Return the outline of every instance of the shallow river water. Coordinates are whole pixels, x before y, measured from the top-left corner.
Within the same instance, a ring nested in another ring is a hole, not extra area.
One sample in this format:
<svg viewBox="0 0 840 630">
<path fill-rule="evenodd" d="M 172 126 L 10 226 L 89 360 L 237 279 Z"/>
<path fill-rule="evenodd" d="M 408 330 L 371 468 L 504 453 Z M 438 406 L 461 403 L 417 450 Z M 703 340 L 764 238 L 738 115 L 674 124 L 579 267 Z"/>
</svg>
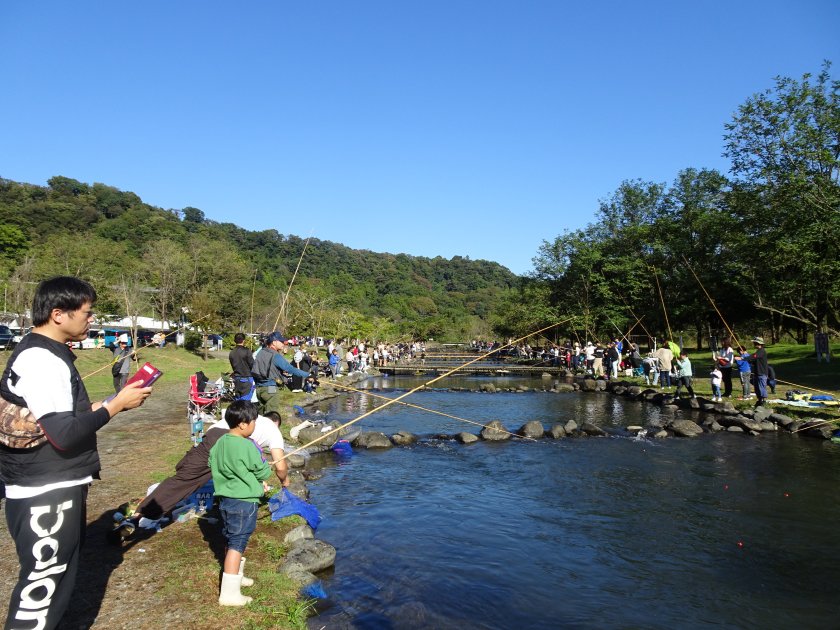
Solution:
<svg viewBox="0 0 840 630">
<path fill-rule="evenodd" d="M 328 596 L 308 627 L 312 628 L 840 628 L 840 445 L 778 433 L 755 437 L 726 433 L 689 439 L 641 440 L 620 436 L 462 445 L 452 441 L 423 440 L 411 447 L 377 451 L 358 450 L 349 460 L 327 455 L 312 458 L 324 476 L 310 484 L 311 500 L 325 517 L 316 535 L 338 548 L 335 570 L 322 580 Z M 422 391 L 406 401 L 481 423 L 497 418 L 513 431 L 532 418 L 549 427 L 553 422 L 588 419 L 612 431 L 631 424 L 645 425 L 661 409 L 608 394 L 480 393 Z M 478 427 L 394 404 L 362 421 L 362 429 L 390 434 L 402 429 L 419 434 L 478 432 Z M 370 408 L 372 399 L 355 394 L 322 408 L 330 420 L 347 420 Z M 395 397 L 420 381 L 388 379 L 367 381 L 366 387 L 389 388 L 375 393 Z M 447 380 L 447 386 L 476 385 L 478 379 Z"/>
</svg>

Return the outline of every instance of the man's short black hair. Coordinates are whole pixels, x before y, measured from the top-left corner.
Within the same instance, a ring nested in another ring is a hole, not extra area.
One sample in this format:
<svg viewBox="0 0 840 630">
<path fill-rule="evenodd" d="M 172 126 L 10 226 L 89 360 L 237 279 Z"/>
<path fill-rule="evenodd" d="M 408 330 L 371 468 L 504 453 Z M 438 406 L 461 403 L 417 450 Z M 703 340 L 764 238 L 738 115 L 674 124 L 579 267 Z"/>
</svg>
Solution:
<svg viewBox="0 0 840 630">
<path fill-rule="evenodd" d="M 228 425 L 231 429 L 235 428 L 241 423 L 249 423 L 257 418 L 258 414 L 257 407 L 249 401 L 238 400 L 231 403 L 225 413 L 225 419 Z"/>
<path fill-rule="evenodd" d="M 269 411 L 264 414 L 264 418 L 265 417 L 271 420 L 276 424 L 280 425 L 282 421 L 281 416 L 277 411 Z"/>
<path fill-rule="evenodd" d="M 237 344 L 243 343 L 244 342 L 246 337 L 244 333 L 240 332 L 235 334 L 234 338 L 234 342 Z"/>
<path fill-rule="evenodd" d="M 55 309 L 66 311 L 77 311 L 86 303 L 94 304 L 97 298 L 96 292 L 91 284 L 79 278 L 68 276 L 58 276 L 41 282 L 36 289 L 32 310 L 32 320 L 34 326 L 42 326 L 49 322 L 51 312 Z"/>
</svg>

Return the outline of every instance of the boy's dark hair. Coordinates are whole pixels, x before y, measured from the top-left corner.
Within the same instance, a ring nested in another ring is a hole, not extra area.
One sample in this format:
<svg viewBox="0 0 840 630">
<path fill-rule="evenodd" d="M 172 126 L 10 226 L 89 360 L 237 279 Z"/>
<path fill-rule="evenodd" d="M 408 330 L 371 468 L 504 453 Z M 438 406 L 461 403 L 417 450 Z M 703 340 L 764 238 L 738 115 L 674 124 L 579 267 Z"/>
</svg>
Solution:
<svg viewBox="0 0 840 630">
<path fill-rule="evenodd" d="M 231 403 L 225 413 L 225 419 L 228 425 L 231 429 L 235 428 L 241 423 L 249 423 L 257 418 L 258 414 L 257 407 L 249 401 L 238 400 Z"/>
<path fill-rule="evenodd" d="M 282 422 L 281 416 L 278 412 L 274 411 L 269 411 L 264 414 L 264 417 L 268 418 L 279 426 Z"/>
<path fill-rule="evenodd" d="M 41 326 L 48 323 L 52 310 L 57 309 L 65 311 L 77 311 L 86 303 L 93 304 L 97 298 L 96 291 L 90 283 L 75 277 L 67 276 L 61 276 L 42 281 L 38 286 L 33 301 L 32 314 L 33 326 Z"/>
<path fill-rule="evenodd" d="M 244 333 L 239 332 L 235 334 L 234 338 L 234 342 L 237 344 L 244 342 L 246 337 Z"/>
</svg>

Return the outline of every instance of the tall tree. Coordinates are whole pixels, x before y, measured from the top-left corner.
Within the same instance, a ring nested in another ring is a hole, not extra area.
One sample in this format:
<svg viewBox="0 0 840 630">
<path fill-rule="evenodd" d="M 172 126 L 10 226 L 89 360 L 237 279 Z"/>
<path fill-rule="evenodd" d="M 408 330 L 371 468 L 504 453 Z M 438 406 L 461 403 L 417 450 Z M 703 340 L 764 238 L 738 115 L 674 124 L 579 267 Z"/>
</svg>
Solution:
<svg viewBox="0 0 840 630">
<path fill-rule="evenodd" d="M 748 249 L 745 261 L 757 307 L 803 323 L 818 330 L 840 330 L 840 181 L 840 82 L 829 77 L 830 65 L 827 61 L 817 78 L 805 73 L 801 80 L 778 76 L 774 88 L 753 96 L 744 103 L 727 126 L 725 153 L 732 161 L 732 171 L 737 179 L 733 207 Z"/>
</svg>

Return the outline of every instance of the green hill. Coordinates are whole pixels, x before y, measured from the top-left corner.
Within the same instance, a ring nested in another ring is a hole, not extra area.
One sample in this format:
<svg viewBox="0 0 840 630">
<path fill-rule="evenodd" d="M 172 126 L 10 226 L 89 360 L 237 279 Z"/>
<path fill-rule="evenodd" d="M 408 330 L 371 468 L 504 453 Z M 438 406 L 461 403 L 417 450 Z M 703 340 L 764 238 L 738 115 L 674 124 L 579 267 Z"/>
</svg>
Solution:
<svg viewBox="0 0 840 630">
<path fill-rule="evenodd" d="M 76 274 L 93 282 L 100 294 L 99 311 L 175 318 L 185 306 L 193 317 L 214 330 L 268 330 L 277 324 L 290 334 L 298 333 L 375 338 L 463 338 L 487 332 L 487 317 L 519 278 L 498 263 L 455 256 L 451 260 L 357 250 L 332 242 L 281 234 L 275 230 L 249 231 L 235 225 L 213 221 L 196 208 L 164 209 L 144 203 L 138 195 L 98 183 L 90 185 L 61 176 L 51 178 L 46 187 L 0 179 L 0 275 L 6 284 L 8 311 L 22 313 L 28 304 L 35 281 L 56 274 Z M 300 259 L 300 268 L 288 298 L 284 297 Z"/>
</svg>

